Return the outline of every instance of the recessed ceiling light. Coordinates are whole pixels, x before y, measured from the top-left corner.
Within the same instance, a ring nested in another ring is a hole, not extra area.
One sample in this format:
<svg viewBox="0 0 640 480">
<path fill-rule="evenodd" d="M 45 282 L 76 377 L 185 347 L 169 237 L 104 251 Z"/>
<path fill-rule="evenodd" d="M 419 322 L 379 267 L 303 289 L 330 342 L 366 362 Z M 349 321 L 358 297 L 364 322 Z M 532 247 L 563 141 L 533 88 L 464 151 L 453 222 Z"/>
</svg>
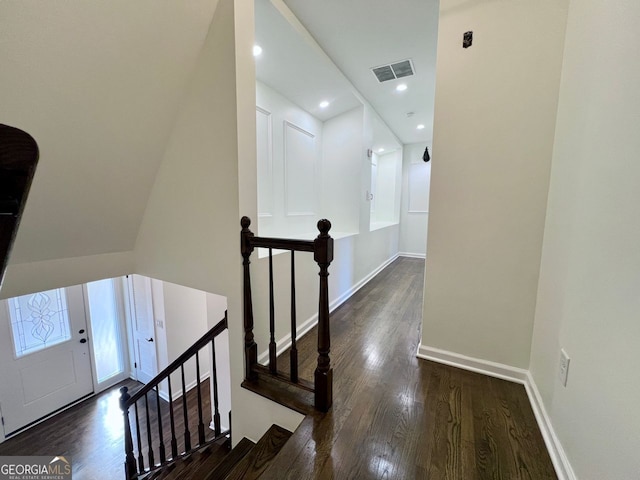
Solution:
<svg viewBox="0 0 640 480">
<path fill-rule="evenodd" d="M 378 153 L 381 153 L 385 151 L 385 149 L 383 148 L 379 148 L 378 151 Z"/>
<path fill-rule="evenodd" d="M 425 127 L 426 126 L 422 124 L 418 124 L 420 125 L 417 125 L 417 129 L 420 130 L 424 129 Z"/>
<path fill-rule="evenodd" d="M 319 105 L 320 108 L 327 108 L 329 106 L 329 102 L 327 101 L 322 101 Z"/>
<path fill-rule="evenodd" d="M 258 45 L 254 45 L 253 48 L 253 56 L 256 57 L 262 54 L 262 48 Z"/>
<path fill-rule="evenodd" d="M 406 84 L 403 83 L 398 85 L 397 84 L 396 89 L 399 93 L 400 92 L 407 90 L 407 88 L 408 88 Z"/>
</svg>

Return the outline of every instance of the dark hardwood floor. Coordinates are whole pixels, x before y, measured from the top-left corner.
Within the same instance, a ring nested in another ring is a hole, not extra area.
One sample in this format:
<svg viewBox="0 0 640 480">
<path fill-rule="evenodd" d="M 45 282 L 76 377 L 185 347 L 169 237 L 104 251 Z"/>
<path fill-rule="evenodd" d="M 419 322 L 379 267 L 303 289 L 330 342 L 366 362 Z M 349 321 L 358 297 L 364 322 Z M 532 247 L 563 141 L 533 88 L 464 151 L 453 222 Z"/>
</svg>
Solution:
<svg viewBox="0 0 640 480">
<path fill-rule="evenodd" d="M 333 313 L 331 318 L 332 360 L 334 371 L 334 404 L 329 414 L 309 414 L 285 446 L 263 478 L 275 480 L 290 479 L 443 479 L 462 480 L 485 479 L 557 479 L 523 386 L 416 358 L 421 322 L 424 260 L 399 258 Z M 316 333 L 312 331 L 298 342 L 301 378 L 312 379 L 316 360 L 315 346 Z M 288 351 L 279 357 L 279 368 L 288 373 Z"/>
<path fill-rule="evenodd" d="M 424 261 L 400 257 L 331 315 L 332 357 L 334 372 L 334 404 L 329 414 L 314 413 L 307 416 L 260 478 L 273 480 L 342 479 L 427 479 L 431 480 L 520 479 L 538 480 L 557 479 L 523 387 L 519 385 L 416 358 L 421 322 Z M 0 455 L 72 455 L 75 480 L 123 479 L 123 424 L 116 389 L 83 403 L 1 444 Z M 312 379 L 316 360 L 316 335 L 313 331 L 298 342 L 301 378 Z M 210 412 L 208 386 L 203 388 L 207 426 Z M 288 351 L 279 358 L 279 368 L 287 372 Z M 197 436 L 195 422 L 190 428 L 194 443 Z M 163 418 L 168 415 L 167 403 L 161 403 Z M 127 381 L 133 392 L 136 382 Z M 165 428 L 165 445 L 169 445 Z"/>
<path fill-rule="evenodd" d="M 0 455 L 53 455 L 72 456 L 72 472 L 74 480 L 116 480 L 124 478 L 124 425 L 122 413 L 119 406 L 119 387 L 128 386 L 130 392 L 135 392 L 142 384 L 132 380 L 126 380 L 115 387 L 94 397 L 90 398 L 59 414 L 11 438 L 0 444 Z M 187 404 L 192 446 L 198 443 L 198 422 L 196 388 L 187 392 Z M 159 462 L 159 440 L 157 425 L 157 410 L 155 393 L 150 393 L 149 399 L 152 439 L 155 461 Z M 209 429 L 211 418 L 209 383 L 207 379 L 201 386 L 203 411 L 203 418 L 207 440 L 213 437 L 213 431 Z M 184 425 L 181 401 L 174 401 L 175 423 L 179 452 L 184 451 Z M 168 458 L 170 455 L 169 404 L 160 399 L 164 441 Z M 148 468 L 148 456 L 146 424 L 143 401 L 139 406 L 141 437 L 145 464 Z M 130 420 L 133 426 L 135 421 L 130 411 Z M 134 432 L 134 446 L 137 450 L 137 440 Z"/>
</svg>

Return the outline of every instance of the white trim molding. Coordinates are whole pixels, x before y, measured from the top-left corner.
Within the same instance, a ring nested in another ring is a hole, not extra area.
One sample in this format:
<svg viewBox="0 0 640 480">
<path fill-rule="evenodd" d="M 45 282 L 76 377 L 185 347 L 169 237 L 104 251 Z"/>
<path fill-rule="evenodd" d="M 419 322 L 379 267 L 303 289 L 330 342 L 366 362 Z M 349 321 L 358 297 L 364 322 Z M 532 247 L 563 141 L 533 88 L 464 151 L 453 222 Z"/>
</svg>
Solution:
<svg viewBox="0 0 640 480">
<path fill-rule="evenodd" d="M 423 359 L 513 382 L 524 386 L 527 395 L 553 465 L 559 480 L 578 480 L 552 425 L 551 420 L 546 411 L 539 392 L 531 373 L 527 370 L 499 363 L 467 356 L 452 352 L 420 344 L 417 353 L 417 357 Z"/>
<path fill-rule="evenodd" d="M 417 357 L 428 360 L 467 370 L 497 378 L 522 384 L 524 385 L 526 381 L 528 371 L 526 370 L 494 362 L 467 356 L 452 352 L 420 344 L 418 348 Z"/>
<path fill-rule="evenodd" d="M 524 385 L 535 416 L 559 480 L 577 480 L 576 476 L 559 439 L 556 434 L 551 422 L 551 420 L 545 409 L 543 401 L 536 384 L 530 372 L 527 372 L 527 381 Z"/>
<path fill-rule="evenodd" d="M 399 252 L 398 256 L 402 257 L 413 258 L 426 259 L 426 254 L 422 253 L 401 252 Z"/>
<path fill-rule="evenodd" d="M 315 134 L 287 120 L 283 120 L 283 156 L 284 178 L 284 194 L 285 216 L 314 216 L 317 205 L 317 200 L 316 195 L 317 191 L 318 165 L 318 158 L 313 158 L 313 171 L 308 173 L 312 180 L 312 191 L 311 196 L 313 197 L 314 209 L 311 211 L 300 211 L 292 210 L 290 203 L 289 186 L 290 182 L 289 175 L 290 162 L 289 147 L 288 141 L 289 137 L 288 131 L 295 131 L 300 133 L 312 140 L 314 144 L 314 149 L 317 140 Z M 315 149 L 312 153 L 316 155 Z"/>
<path fill-rule="evenodd" d="M 272 112 L 259 106 L 256 106 L 256 115 L 261 114 L 266 118 L 267 124 L 267 149 L 268 175 L 268 179 L 265 183 L 263 179 L 258 178 L 258 181 L 263 180 L 267 187 L 268 187 L 270 199 L 270 205 L 261 205 L 259 200 L 258 203 L 258 217 L 273 217 L 274 202 L 273 198 L 274 192 L 273 158 L 273 127 Z"/>
<path fill-rule="evenodd" d="M 177 390 L 172 392 L 172 401 L 176 401 L 182 397 L 182 387 Z M 169 401 L 168 391 L 165 389 L 159 389 L 159 396 L 168 403 Z M 187 393 L 197 386 L 197 379 L 194 380 L 185 385 L 186 391 Z M 210 376 L 210 371 L 205 371 L 207 372 L 201 373 L 201 377 L 200 382 L 201 384 L 207 380 Z"/>
</svg>

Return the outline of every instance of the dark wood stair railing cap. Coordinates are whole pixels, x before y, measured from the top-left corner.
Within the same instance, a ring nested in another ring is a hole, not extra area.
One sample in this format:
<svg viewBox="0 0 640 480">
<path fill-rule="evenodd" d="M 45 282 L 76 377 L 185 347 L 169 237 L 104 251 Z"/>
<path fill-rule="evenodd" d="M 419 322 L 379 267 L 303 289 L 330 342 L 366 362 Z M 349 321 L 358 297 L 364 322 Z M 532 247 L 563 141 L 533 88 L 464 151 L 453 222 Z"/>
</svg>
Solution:
<svg viewBox="0 0 640 480">
<path fill-rule="evenodd" d="M 0 286 L 1 286 L 11 249 L 15 238 L 39 157 L 39 151 L 37 143 L 31 135 L 17 128 L 0 124 Z"/>
<path fill-rule="evenodd" d="M 37 160 L 39 155 L 39 149 L 36 141 L 31 135 L 24 131 L 17 128 L 2 124 L 0 124 L 0 168 L 13 171 L 28 172 Z"/>
</svg>

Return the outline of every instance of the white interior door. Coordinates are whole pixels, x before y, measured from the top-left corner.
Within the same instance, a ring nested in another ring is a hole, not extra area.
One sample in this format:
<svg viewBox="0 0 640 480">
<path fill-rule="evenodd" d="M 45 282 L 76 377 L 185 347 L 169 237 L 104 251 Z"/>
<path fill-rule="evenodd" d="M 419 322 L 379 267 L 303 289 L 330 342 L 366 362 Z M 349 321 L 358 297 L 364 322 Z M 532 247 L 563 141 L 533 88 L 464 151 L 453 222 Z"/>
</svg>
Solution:
<svg viewBox="0 0 640 480">
<path fill-rule="evenodd" d="M 93 384 L 82 286 L 76 286 L 27 295 L 0 302 L 0 404 L 4 421 L 4 433 L 8 435 L 93 392 Z"/>
<path fill-rule="evenodd" d="M 131 303 L 131 322 L 133 346 L 135 359 L 135 370 L 137 380 L 146 384 L 157 375 L 157 359 L 151 282 L 150 278 L 137 275 L 129 275 L 129 296 Z"/>
</svg>

